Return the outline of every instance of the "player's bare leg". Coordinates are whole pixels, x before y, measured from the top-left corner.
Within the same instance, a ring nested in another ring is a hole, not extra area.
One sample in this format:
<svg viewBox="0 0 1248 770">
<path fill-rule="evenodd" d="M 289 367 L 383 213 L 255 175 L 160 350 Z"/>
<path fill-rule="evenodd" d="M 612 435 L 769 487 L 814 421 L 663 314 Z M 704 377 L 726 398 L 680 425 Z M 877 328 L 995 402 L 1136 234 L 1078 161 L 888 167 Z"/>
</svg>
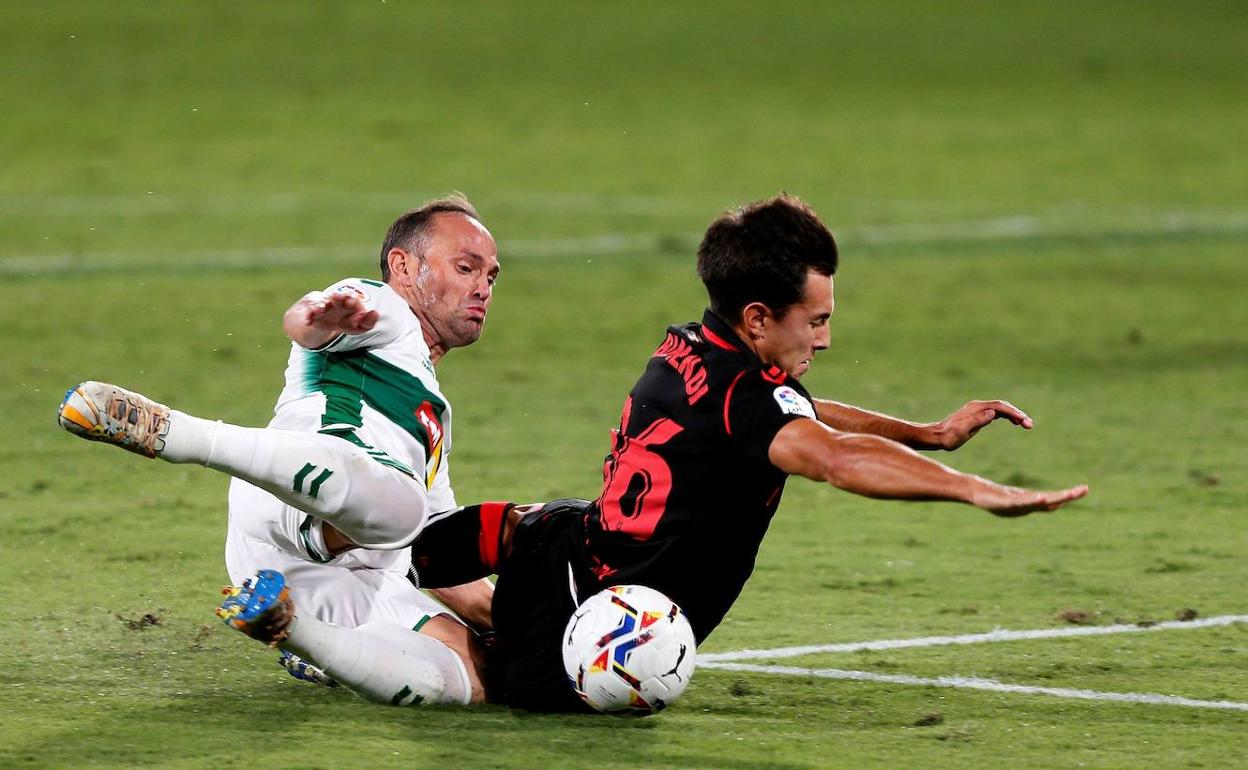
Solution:
<svg viewBox="0 0 1248 770">
<path fill-rule="evenodd" d="M 285 503 L 329 522 L 361 547 L 385 550 L 403 548 L 418 535 L 427 514 L 427 495 L 421 483 L 402 470 L 384 465 L 362 448 L 337 437 L 306 432 L 249 428 L 194 417 L 112 384 L 87 381 L 69 390 L 58 412 L 58 423 L 66 430 L 85 439 L 109 443 L 137 454 L 176 463 L 196 463 L 230 474 L 267 491 Z"/>
<path fill-rule="evenodd" d="M 483 678 L 486 665 L 486 651 L 480 637 L 466 626 L 448 615 L 437 615 L 425 622 L 416 633 L 424 634 L 442 643 L 459 657 L 469 682 L 472 703 L 480 703 L 485 701 L 485 688 Z"/>
</svg>

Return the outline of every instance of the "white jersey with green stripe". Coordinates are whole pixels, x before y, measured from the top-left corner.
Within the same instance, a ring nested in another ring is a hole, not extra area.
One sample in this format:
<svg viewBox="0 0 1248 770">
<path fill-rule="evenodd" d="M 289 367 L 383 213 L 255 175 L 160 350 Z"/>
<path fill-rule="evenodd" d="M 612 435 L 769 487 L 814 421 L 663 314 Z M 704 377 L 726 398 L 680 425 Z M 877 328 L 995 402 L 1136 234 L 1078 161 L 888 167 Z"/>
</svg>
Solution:
<svg viewBox="0 0 1248 770">
<path fill-rule="evenodd" d="M 441 392 L 420 323 L 404 299 L 386 284 L 370 279 L 348 278 L 332 284 L 325 292 L 349 292 L 358 295 L 368 309 L 378 310 L 379 318 L 373 329 L 362 334 L 341 334 L 313 351 L 293 344 L 285 375 L 286 383 L 276 405 L 270 427 L 289 430 L 314 431 L 337 436 L 362 447 L 379 462 L 421 480 L 428 491 L 430 512 L 438 512 L 456 508 L 447 458 L 451 450 L 451 410 L 447 398 Z"/>
</svg>

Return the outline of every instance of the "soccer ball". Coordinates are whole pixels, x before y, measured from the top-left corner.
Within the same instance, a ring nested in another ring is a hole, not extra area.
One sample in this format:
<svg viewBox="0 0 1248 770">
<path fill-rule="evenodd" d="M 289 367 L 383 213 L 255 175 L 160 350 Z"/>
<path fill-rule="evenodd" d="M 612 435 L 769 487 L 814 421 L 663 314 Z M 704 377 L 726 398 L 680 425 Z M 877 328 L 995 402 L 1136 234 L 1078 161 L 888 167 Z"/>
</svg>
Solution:
<svg viewBox="0 0 1248 770">
<path fill-rule="evenodd" d="M 603 590 L 586 601 L 577 609 L 565 628 L 562 654 L 565 670 L 576 693 L 596 711 L 611 713 L 652 714 L 665 708 L 683 692 L 694 672 L 695 640 L 689 621 L 677 605 L 659 591 L 641 585 L 620 585 Z"/>
</svg>

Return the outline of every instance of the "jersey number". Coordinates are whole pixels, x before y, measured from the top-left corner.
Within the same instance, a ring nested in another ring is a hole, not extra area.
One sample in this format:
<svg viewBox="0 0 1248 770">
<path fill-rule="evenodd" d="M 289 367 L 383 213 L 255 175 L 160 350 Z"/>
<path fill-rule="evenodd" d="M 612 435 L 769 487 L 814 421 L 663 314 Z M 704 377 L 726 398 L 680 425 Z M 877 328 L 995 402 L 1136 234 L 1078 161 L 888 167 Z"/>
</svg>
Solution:
<svg viewBox="0 0 1248 770">
<path fill-rule="evenodd" d="M 672 472 L 664 458 L 652 449 L 669 441 L 684 429 L 669 418 L 661 418 L 652 423 L 635 438 L 614 431 L 614 449 L 604 465 L 604 490 L 599 502 L 603 529 L 626 533 L 638 540 L 645 541 L 651 537 L 666 509 L 666 503 L 672 487 Z"/>
</svg>

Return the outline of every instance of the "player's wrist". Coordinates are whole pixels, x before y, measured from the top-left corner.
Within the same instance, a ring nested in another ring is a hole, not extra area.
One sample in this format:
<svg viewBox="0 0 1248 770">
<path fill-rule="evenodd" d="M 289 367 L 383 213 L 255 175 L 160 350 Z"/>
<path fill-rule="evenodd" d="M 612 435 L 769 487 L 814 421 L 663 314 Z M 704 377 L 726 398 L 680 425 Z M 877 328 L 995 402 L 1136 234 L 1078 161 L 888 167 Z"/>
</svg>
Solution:
<svg viewBox="0 0 1248 770">
<path fill-rule="evenodd" d="M 297 345 L 307 350 L 314 351 L 323 348 L 342 334 L 340 331 L 311 324 L 297 325 L 287 328 L 287 336 Z"/>
<path fill-rule="evenodd" d="M 992 510 L 991 506 L 998 501 L 1000 486 L 990 480 L 970 474 L 960 473 L 963 478 L 958 493 L 957 501 L 969 504 L 987 510 Z"/>
<path fill-rule="evenodd" d="M 924 449 L 939 449 L 945 450 L 949 449 L 946 426 L 944 421 L 927 423 L 911 424 L 912 436 L 911 446 Z"/>
</svg>

